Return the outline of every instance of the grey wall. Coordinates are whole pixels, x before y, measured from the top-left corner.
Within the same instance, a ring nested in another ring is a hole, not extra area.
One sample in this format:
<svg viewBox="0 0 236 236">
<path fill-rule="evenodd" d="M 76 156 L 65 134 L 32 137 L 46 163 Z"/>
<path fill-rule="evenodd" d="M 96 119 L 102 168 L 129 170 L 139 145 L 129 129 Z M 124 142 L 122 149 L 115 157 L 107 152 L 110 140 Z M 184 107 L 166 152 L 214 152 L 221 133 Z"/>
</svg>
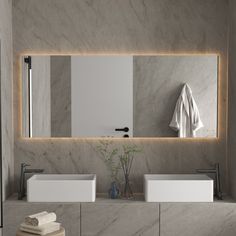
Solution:
<svg viewBox="0 0 236 236">
<path fill-rule="evenodd" d="M 13 65 L 12 58 L 12 0 L 0 0 L 0 30 L 1 52 L 1 93 L 2 115 L 2 138 L 3 156 L 2 154 L 3 162 L 3 182 L 4 184 L 3 189 L 4 193 L 4 198 L 12 191 L 12 187 L 14 172 L 13 135 L 13 122 L 12 118 L 13 114 L 12 106 L 13 108 L 12 89 L 12 63 Z"/>
<path fill-rule="evenodd" d="M 228 140 L 228 153 L 229 159 L 230 185 L 231 193 L 235 199 L 236 197 L 236 123 L 235 125 L 236 117 L 236 106 L 235 108 L 236 100 L 236 46 L 236 2 L 232 0 L 230 0 L 230 33 L 229 56 L 229 112 L 228 125 L 229 131 Z"/>
<path fill-rule="evenodd" d="M 19 126 L 20 116 L 19 84 L 17 83 L 19 75 L 19 54 L 24 53 L 68 53 L 114 53 L 118 54 L 180 52 L 219 52 L 220 60 L 219 105 L 219 139 L 210 140 L 200 139 L 195 140 L 159 139 L 115 140 L 114 145 L 119 147 L 124 143 L 134 143 L 142 147 L 143 151 L 135 160 L 131 177 L 135 191 L 142 191 L 142 174 L 147 173 L 183 173 L 194 172 L 196 168 L 206 168 L 217 162 L 221 164 L 224 189 L 227 189 L 226 131 L 227 77 L 227 43 L 228 3 L 224 0 L 212 0 L 208 1 L 202 0 L 181 0 L 177 1 L 169 0 L 149 0 L 145 1 L 137 0 L 126 1 L 122 0 L 113 0 L 109 1 L 103 0 L 92 1 L 74 0 L 46 0 L 42 1 L 26 0 L 19 0 L 13 2 L 13 21 L 14 55 L 15 62 L 14 71 L 15 150 L 15 176 L 18 181 L 20 163 L 24 161 L 30 164 L 34 167 L 45 168 L 48 173 L 96 173 L 98 182 L 98 192 L 107 192 L 110 181 L 104 164 L 93 149 L 98 143 L 98 139 L 39 139 L 27 140 L 20 137 L 21 126 Z"/>
<path fill-rule="evenodd" d="M 63 57 L 57 56 L 51 56 L 51 77 L 49 78 L 49 82 L 51 78 L 51 135 L 48 136 L 57 137 L 71 137 L 71 58 L 69 55 L 68 57 L 64 56 Z"/>
<path fill-rule="evenodd" d="M 190 87 L 200 113 L 200 116 L 204 126 L 196 132 L 196 137 L 217 137 L 217 64 L 218 64 L 216 55 L 203 56 L 192 55 L 186 56 L 181 55 L 179 56 L 161 56 L 155 57 L 151 56 L 141 57 L 134 57 L 134 137 L 174 137 L 178 136 L 178 133 L 169 127 L 175 108 L 177 100 L 179 97 L 184 84 L 187 83 Z"/>
<path fill-rule="evenodd" d="M 43 56 L 41 57 L 32 57 L 32 95 L 33 93 L 32 100 L 32 136 L 43 137 L 47 137 L 51 135 L 51 93 L 50 74 L 51 76 L 50 69 L 50 56 Z"/>
</svg>

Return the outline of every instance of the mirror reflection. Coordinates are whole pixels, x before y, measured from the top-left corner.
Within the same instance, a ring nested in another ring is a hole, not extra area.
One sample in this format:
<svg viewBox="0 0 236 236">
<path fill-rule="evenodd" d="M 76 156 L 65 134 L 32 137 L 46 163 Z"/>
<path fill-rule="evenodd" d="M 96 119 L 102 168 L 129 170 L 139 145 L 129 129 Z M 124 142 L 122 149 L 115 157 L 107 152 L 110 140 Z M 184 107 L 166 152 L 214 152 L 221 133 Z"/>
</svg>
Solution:
<svg viewBox="0 0 236 236">
<path fill-rule="evenodd" d="M 109 56 L 91 55 L 87 56 L 75 55 L 32 55 L 22 57 L 22 136 L 27 137 L 139 137 L 210 137 L 217 137 L 217 91 L 218 69 L 218 55 L 147 55 Z"/>
</svg>

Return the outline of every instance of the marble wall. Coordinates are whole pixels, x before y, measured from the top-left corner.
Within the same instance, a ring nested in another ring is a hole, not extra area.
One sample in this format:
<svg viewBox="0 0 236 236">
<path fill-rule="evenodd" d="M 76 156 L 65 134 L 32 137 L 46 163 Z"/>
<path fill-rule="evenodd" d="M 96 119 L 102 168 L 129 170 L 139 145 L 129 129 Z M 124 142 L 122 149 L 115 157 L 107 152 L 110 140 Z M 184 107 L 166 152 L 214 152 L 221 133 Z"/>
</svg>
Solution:
<svg viewBox="0 0 236 236">
<path fill-rule="evenodd" d="M 236 18 L 236 2 L 232 0 L 230 2 L 230 33 L 229 56 L 229 108 L 228 125 L 229 129 L 228 142 L 228 153 L 229 159 L 230 185 L 231 193 L 236 199 L 236 123 L 235 125 L 236 113 L 235 105 L 236 97 L 236 78 L 235 80 L 236 72 Z"/>
<path fill-rule="evenodd" d="M 134 123 L 134 137 L 178 137 L 178 132 L 174 131 L 169 125 L 172 119 L 175 109 L 176 103 L 181 93 L 183 87 L 186 82 L 189 85 L 192 91 L 192 95 L 196 103 L 199 110 L 201 120 L 204 126 L 196 132 L 196 137 L 217 137 L 217 76 L 218 72 L 217 65 L 218 63 L 216 55 L 202 56 L 192 55 L 186 56 L 180 55 L 182 56 L 163 56 L 155 57 L 151 56 L 141 57 L 134 57 Z"/>
<path fill-rule="evenodd" d="M 32 136 L 47 137 L 51 135 L 51 97 L 50 74 L 50 56 L 44 56 L 42 57 L 32 57 L 32 94 L 33 94 L 32 99 Z"/>
<path fill-rule="evenodd" d="M 13 60 L 12 59 L 12 0 L 0 0 L 0 30 L 1 52 L 1 91 L 2 125 L 2 144 L 3 176 L 3 194 L 4 198 L 12 191 L 12 187 L 14 174 L 14 167 L 13 138 L 13 116 L 12 81 Z"/>
<path fill-rule="evenodd" d="M 70 137 L 71 135 L 71 56 L 65 57 L 55 56 L 51 56 L 51 134 L 49 136 L 56 137 Z"/>
<path fill-rule="evenodd" d="M 86 54 L 103 53 L 107 54 L 162 53 L 167 52 L 171 53 L 190 52 L 207 53 L 211 52 L 218 53 L 220 57 L 219 80 L 219 122 L 219 139 L 208 140 L 204 139 L 189 140 L 169 139 L 120 139 L 114 141 L 114 145 L 119 147 L 125 143 L 138 144 L 143 150 L 135 160 L 131 177 L 135 191 L 142 192 L 142 174 L 147 173 L 189 173 L 194 172 L 196 168 L 207 168 L 217 162 L 221 165 L 223 188 L 227 190 L 226 126 L 227 108 L 227 49 L 228 19 L 228 2 L 224 0 L 205 1 L 187 0 L 149 0 L 145 1 L 139 0 L 113 0 L 109 1 L 103 0 L 90 1 L 76 0 L 47 0 L 43 1 L 25 0 L 13 1 L 14 77 L 14 104 L 15 144 L 14 148 L 15 160 L 15 181 L 19 179 L 19 167 L 21 162 L 27 162 L 34 167 L 43 168 L 50 173 L 96 173 L 98 182 L 98 192 L 106 192 L 110 183 L 109 174 L 103 162 L 98 156 L 96 150 L 99 140 L 95 139 L 22 139 L 21 134 L 20 90 L 18 80 L 20 73 L 19 55 L 23 53 L 75 53 Z"/>
</svg>

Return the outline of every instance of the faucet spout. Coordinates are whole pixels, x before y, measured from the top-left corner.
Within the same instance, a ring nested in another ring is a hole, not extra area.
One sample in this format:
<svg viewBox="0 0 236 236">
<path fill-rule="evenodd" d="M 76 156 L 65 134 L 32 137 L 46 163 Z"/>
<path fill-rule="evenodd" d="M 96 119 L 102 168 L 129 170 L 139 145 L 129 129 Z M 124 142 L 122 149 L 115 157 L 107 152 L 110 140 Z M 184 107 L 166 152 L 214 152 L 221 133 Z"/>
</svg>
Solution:
<svg viewBox="0 0 236 236">
<path fill-rule="evenodd" d="M 196 169 L 196 172 L 201 173 L 216 173 L 216 169 Z"/>
<path fill-rule="evenodd" d="M 45 170 L 42 169 L 26 169 L 24 173 L 41 173 Z"/>
</svg>

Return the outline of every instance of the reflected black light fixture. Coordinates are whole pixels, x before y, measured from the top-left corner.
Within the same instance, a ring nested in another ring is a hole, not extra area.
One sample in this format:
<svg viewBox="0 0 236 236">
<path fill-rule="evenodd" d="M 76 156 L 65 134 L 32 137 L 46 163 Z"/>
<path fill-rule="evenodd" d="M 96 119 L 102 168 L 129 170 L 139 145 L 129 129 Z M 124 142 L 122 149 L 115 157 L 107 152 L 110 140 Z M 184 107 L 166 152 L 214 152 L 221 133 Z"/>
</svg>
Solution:
<svg viewBox="0 0 236 236">
<path fill-rule="evenodd" d="M 28 125 L 29 137 L 32 137 L 32 60 L 31 56 L 28 56 L 24 58 L 24 61 L 28 66 L 27 70 L 28 74 L 27 72 L 28 82 L 28 112 L 29 110 L 28 119 Z"/>
</svg>

